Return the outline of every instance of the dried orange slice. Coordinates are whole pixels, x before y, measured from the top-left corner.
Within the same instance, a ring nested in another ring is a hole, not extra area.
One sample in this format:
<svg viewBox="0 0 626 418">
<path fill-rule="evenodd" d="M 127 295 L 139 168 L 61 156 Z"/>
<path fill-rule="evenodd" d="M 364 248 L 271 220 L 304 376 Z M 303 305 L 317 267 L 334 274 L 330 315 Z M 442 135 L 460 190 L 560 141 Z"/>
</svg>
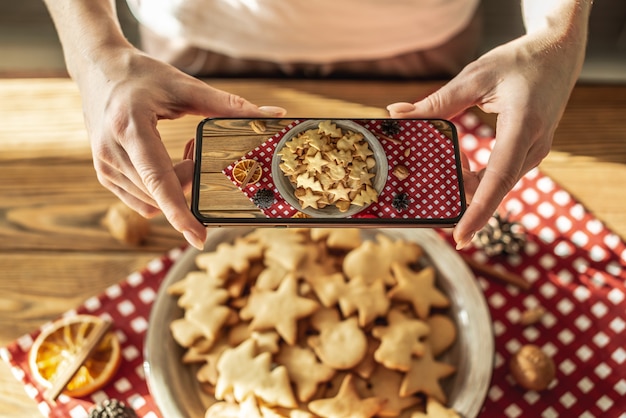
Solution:
<svg viewBox="0 0 626 418">
<path fill-rule="evenodd" d="M 50 327 L 44 329 L 35 340 L 29 352 L 29 365 L 32 373 L 37 382 L 47 388 L 51 387 L 51 383 L 57 372 L 67 366 L 78 354 L 87 341 L 89 334 L 94 328 L 97 322 L 103 320 L 95 316 L 89 315 L 77 315 L 55 321 Z M 113 378 L 121 363 L 121 352 L 119 340 L 113 332 L 108 331 L 66 386 L 63 393 L 72 397 L 82 397 L 90 394 L 106 385 Z"/>
<path fill-rule="evenodd" d="M 232 174 L 234 179 L 241 184 L 246 178 L 250 172 L 252 168 L 256 161 L 252 159 L 243 159 L 235 164 Z M 256 167 L 254 172 L 250 178 L 247 184 L 253 184 L 259 181 L 262 175 L 262 171 L 261 164 L 257 162 Z"/>
</svg>

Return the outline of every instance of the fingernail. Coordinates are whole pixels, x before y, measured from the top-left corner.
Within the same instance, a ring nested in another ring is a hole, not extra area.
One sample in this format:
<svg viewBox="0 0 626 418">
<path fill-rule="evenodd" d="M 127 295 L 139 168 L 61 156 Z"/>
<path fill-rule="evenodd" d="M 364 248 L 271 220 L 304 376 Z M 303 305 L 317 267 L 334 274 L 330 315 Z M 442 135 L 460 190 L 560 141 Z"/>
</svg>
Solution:
<svg viewBox="0 0 626 418">
<path fill-rule="evenodd" d="M 391 112 L 400 113 L 405 113 L 410 112 L 415 110 L 415 106 L 413 104 L 409 103 L 400 102 L 398 103 L 394 103 L 387 106 L 387 110 Z"/>
<path fill-rule="evenodd" d="M 464 236 L 464 237 L 457 241 L 456 250 L 460 250 L 464 248 L 471 243 L 472 240 L 475 234 L 475 232 L 473 232 L 468 235 Z"/>
<path fill-rule="evenodd" d="M 277 117 L 282 116 L 286 114 L 286 110 L 284 108 L 273 106 L 260 106 L 258 109 L 264 113 L 268 116 L 273 116 Z"/>
<path fill-rule="evenodd" d="M 194 233 L 192 231 L 186 230 L 187 231 L 183 231 L 183 235 L 187 242 L 194 247 L 199 250 L 203 250 L 204 248 L 204 242 Z"/>
</svg>

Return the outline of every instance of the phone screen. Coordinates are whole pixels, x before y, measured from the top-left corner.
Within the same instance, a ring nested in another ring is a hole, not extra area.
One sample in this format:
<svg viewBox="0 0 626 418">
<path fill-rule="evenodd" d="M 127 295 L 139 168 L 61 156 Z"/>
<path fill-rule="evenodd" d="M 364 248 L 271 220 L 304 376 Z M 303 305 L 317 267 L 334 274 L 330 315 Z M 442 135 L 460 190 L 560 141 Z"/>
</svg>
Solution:
<svg viewBox="0 0 626 418">
<path fill-rule="evenodd" d="M 316 119 L 276 118 L 266 119 L 208 118 L 198 125 L 195 147 L 195 170 L 191 204 L 194 215 L 206 225 L 384 226 L 452 226 L 459 220 L 466 207 L 456 129 L 451 122 L 439 119 Z"/>
</svg>

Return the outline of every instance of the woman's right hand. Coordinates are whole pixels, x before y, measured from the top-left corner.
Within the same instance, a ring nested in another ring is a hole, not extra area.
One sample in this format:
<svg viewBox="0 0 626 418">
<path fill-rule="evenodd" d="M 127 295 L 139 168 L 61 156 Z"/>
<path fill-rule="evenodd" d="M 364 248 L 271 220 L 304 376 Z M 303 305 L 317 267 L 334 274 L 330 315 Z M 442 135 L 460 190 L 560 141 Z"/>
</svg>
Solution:
<svg viewBox="0 0 626 418">
<path fill-rule="evenodd" d="M 285 113 L 283 109 L 272 107 L 259 107 L 238 96 L 213 88 L 165 63 L 153 59 L 132 47 L 125 47 L 107 53 L 109 57 L 84 68 L 75 77 L 78 83 L 83 101 L 84 116 L 92 150 L 94 165 L 100 183 L 114 193 L 129 206 L 147 218 L 161 211 L 174 228 L 183 234 L 189 243 L 197 247 L 202 247 L 206 234 L 205 228 L 190 212 L 184 194 L 189 190 L 193 174 L 193 163 L 188 159 L 174 165 L 163 143 L 156 125 L 160 119 L 175 119 L 187 114 L 203 116 L 262 117 L 280 116 Z"/>
</svg>

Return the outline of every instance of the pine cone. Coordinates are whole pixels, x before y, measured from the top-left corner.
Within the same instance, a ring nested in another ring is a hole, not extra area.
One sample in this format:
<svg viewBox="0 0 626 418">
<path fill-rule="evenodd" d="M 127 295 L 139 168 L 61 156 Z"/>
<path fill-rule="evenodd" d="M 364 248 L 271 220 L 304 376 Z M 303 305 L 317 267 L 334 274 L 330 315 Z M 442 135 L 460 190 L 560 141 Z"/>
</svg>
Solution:
<svg viewBox="0 0 626 418">
<path fill-rule="evenodd" d="M 400 126 L 398 122 L 399 121 L 388 119 L 381 121 L 381 130 L 383 134 L 392 137 L 400 133 Z"/>
<path fill-rule="evenodd" d="M 252 199 L 253 203 L 258 207 L 262 209 L 266 209 L 272 206 L 275 199 L 273 191 L 269 189 L 263 188 L 257 191 L 254 195 Z"/>
<path fill-rule="evenodd" d="M 407 210 L 410 204 L 410 199 L 408 195 L 406 193 L 402 192 L 395 195 L 392 200 L 392 206 L 398 211 Z"/>
<path fill-rule="evenodd" d="M 490 257 L 503 254 L 510 255 L 518 254 L 522 249 L 526 241 L 525 233 L 521 224 L 510 220 L 508 215 L 503 217 L 496 212 L 489 220 L 485 227 L 476 234 L 476 244 Z"/>
<path fill-rule="evenodd" d="M 89 413 L 88 418 L 138 418 L 138 417 L 134 410 L 117 399 L 106 399 L 92 408 Z"/>
</svg>

